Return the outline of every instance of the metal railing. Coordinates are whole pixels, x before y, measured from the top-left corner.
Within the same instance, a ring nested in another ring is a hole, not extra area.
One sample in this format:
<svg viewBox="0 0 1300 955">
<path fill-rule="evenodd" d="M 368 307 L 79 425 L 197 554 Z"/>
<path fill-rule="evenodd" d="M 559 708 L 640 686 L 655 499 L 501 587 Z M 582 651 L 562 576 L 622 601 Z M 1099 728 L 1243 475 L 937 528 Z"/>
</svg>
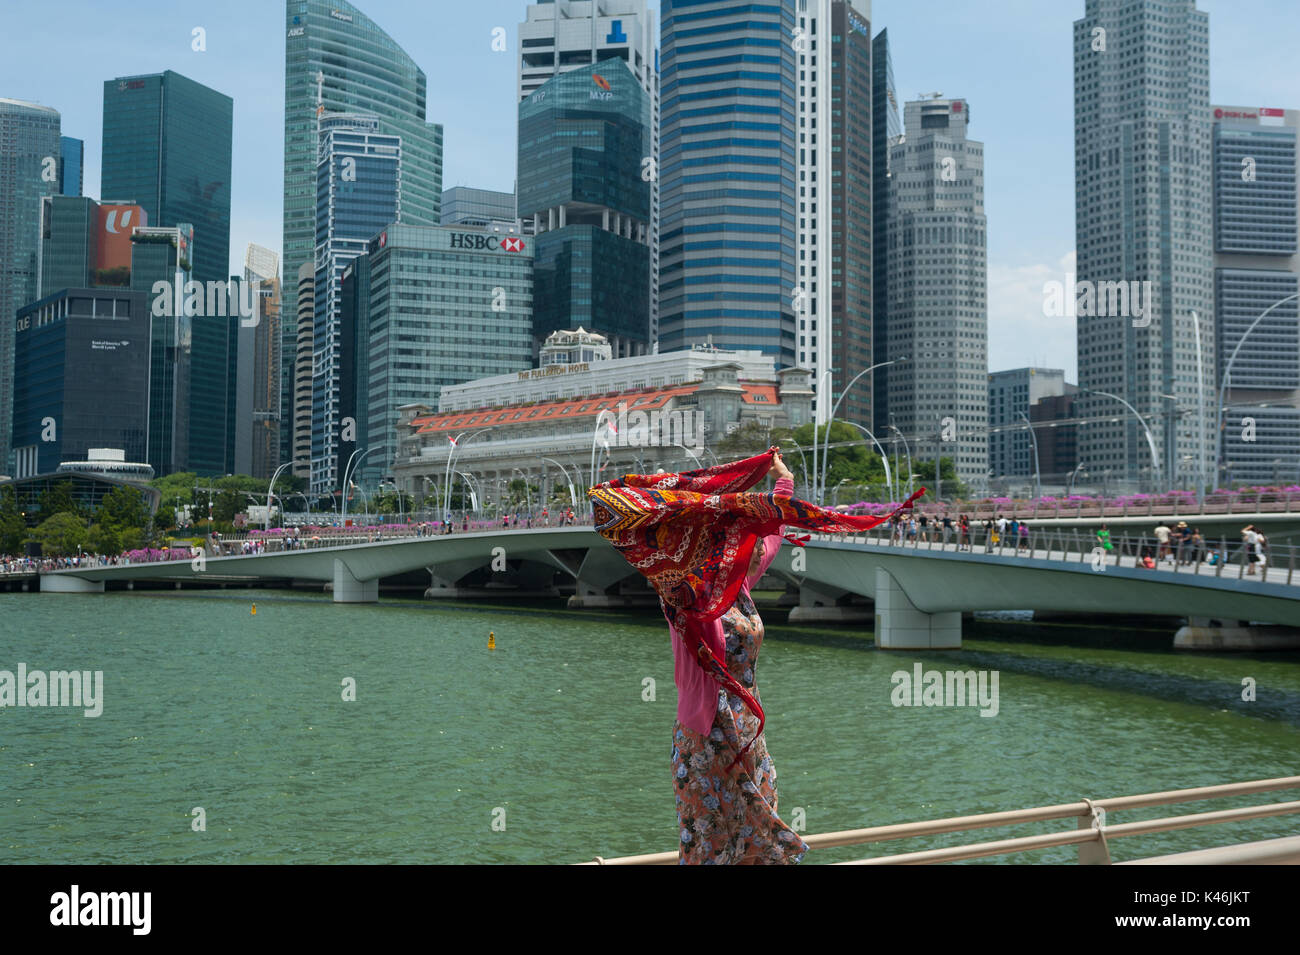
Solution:
<svg viewBox="0 0 1300 955">
<path fill-rule="evenodd" d="M 1175 516 L 1186 518 L 1193 516 L 1211 517 L 1238 514 L 1300 513 L 1300 492 L 1276 491 L 1239 492 L 1208 494 L 1198 503 L 1192 495 L 1150 496 L 1143 500 L 1128 499 L 1071 501 L 1067 500 L 1014 500 L 1009 503 L 990 500 L 973 500 L 948 503 L 917 502 L 918 513 L 937 514 L 958 511 L 970 513 L 972 517 L 982 519 L 999 515 L 1040 520 Z"/>
<path fill-rule="evenodd" d="M 998 534 L 995 528 L 971 525 L 964 535 L 958 525 L 946 529 L 933 523 L 914 529 L 902 523 L 894 525 L 883 524 L 860 534 L 810 534 L 811 538 L 909 549 L 1045 561 L 1088 564 L 1097 572 L 1109 567 L 1148 569 L 1154 572 L 1256 581 L 1273 584 L 1300 585 L 1296 572 L 1300 548 L 1296 545 L 1267 543 L 1262 567 L 1244 541 L 1217 540 L 1181 541 L 1172 538 L 1164 544 L 1152 536 L 1122 534 L 1110 537 L 1108 550 L 1098 536 L 1078 527 L 1030 527 L 1028 536 Z"/>
<path fill-rule="evenodd" d="M 802 838 L 814 850 L 887 841 L 1072 818 L 1076 820 L 1076 829 L 1043 834 L 869 858 L 838 863 L 844 865 L 927 864 L 1009 854 L 1057 846 L 1078 845 L 1079 864 L 1111 864 L 1108 840 L 1125 836 L 1140 835 L 1216 824 L 1300 813 L 1300 800 L 1189 814 L 1110 825 L 1106 814 L 1126 810 L 1300 788 L 1300 776 L 1285 777 L 1103 799 L 1084 799 L 1073 803 L 809 835 Z M 671 851 L 606 859 L 599 857 L 579 865 L 676 865 L 680 853 Z"/>
<path fill-rule="evenodd" d="M 383 542 L 480 533 L 557 530 L 566 527 L 591 527 L 592 514 L 575 514 L 575 520 L 562 526 L 555 517 L 546 525 L 535 519 L 530 526 L 512 524 L 506 528 L 495 522 L 481 522 L 464 530 L 457 521 L 446 534 L 440 526 L 389 528 L 381 531 L 358 527 L 319 527 L 294 529 L 292 534 L 274 535 L 248 532 L 221 535 L 216 543 L 206 537 L 203 550 L 206 557 L 237 557 L 292 553 L 312 549 L 369 544 Z M 193 554 L 183 546 L 171 550 L 184 552 L 184 556 L 173 556 L 156 560 L 138 559 L 126 560 L 119 558 L 117 563 L 102 555 L 85 555 L 78 567 L 51 566 L 57 560 L 46 558 L 14 559 L 10 562 L 0 562 L 0 577 L 46 573 L 62 570 L 81 570 L 114 567 L 178 563 L 190 560 Z M 260 542 L 264 547 L 254 553 L 244 554 L 244 542 Z"/>
</svg>

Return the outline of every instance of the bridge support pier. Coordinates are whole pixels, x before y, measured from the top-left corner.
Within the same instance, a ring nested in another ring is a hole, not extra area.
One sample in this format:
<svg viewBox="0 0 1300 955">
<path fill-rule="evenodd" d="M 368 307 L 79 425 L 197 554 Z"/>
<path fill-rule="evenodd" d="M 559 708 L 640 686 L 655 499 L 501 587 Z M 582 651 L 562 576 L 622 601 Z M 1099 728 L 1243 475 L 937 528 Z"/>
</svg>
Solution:
<svg viewBox="0 0 1300 955">
<path fill-rule="evenodd" d="M 336 558 L 333 563 L 333 601 L 337 603 L 373 603 L 378 601 L 378 579 L 362 581 L 354 577 L 344 562 Z"/>
<path fill-rule="evenodd" d="M 650 590 L 630 594 L 618 592 L 618 587 L 613 594 L 606 588 L 597 587 L 578 579 L 575 583 L 575 593 L 567 599 L 566 607 L 570 609 L 590 609 L 656 606 L 659 598 Z"/>
<path fill-rule="evenodd" d="M 790 609 L 788 620 L 789 624 L 844 623 L 870 622 L 875 618 L 870 608 L 852 605 L 850 601 L 851 595 L 846 592 L 836 595 L 805 583 L 800 585 L 798 595 L 798 604 Z"/>
<path fill-rule="evenodd" d="M 89 580 L 56 574 L 45 574 L 40 579 L 40 593 L 103 593 L 105 589 L 104 580 Z"/>
<path fill-rule="evenodd" d="M 1188 624 L 1177 631 L 1174 638 L 1174 647 L 1178 649 L 1203 650 L 1287 650 L 1300 649 L 1300 629 L 1277 626 L 1249 626 L 1247 621 L 1225 619 L 1221 620 L 1202 617 L 1188 617 Z"/>
<path fill-rule="evenodd" d="M 930 613 L 917 609 L 896 580 L 885 569 L 877 567 L 876 572 L 875 605 L 876 611 L 875 642 L 878 649 L 961 649 L 961 611 Z"/>
</svg>

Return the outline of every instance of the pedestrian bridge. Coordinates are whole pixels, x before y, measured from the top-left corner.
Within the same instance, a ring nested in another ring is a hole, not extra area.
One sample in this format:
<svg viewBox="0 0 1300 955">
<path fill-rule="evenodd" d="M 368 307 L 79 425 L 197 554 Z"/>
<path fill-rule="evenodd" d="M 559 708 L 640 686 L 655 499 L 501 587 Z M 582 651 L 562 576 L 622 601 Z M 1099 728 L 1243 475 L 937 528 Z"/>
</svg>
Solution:
<svg viewBox="0 0 1300 955">
<path fill-rule="evenodd" d="M 1185 562 L 1162 561 L 1152 570 L 1139 564 L 1140 555 L 1156 552 L 1154 540 L 1121 537 L 1112 551 L 1102 551 L 1086 534 L 1062 528 L 1019 550 L 977 542 L 892 540 L 883 527 L 860 536 L 814 534 L 804 547 L 785 546 L 767 573 L 791 589 L 790 622 L 871 623 L 881 648 L 959 648 L 962 611 L 1026 610 L 1089 613 L 1150 614 L 1190 618 L 1179 639 L 1187 646 L 1290 646 L 1287 636 L 1247 627 L 1249 621 L 1300 628 L 1300 579 L 1294 579 L 1295 550 L 1274 547 L 1268 568 L 1255 576 L 1239 546 L 1214 566 L 1184 554 Z M 376 602 L 381 579 L 422 570 L 431 575 L 426 597 L 568 596 L 570 607 L 610 607 L 654 604 L 653 594 L 616 550 L 588 526 L 499 530 L 372 540 L 340 536 L 311 542 L 301 549 L 232 556 L 196 555 L 193 560 L 77 568 L 42 574 L 42 593 L 100 592 L 111 582 L 245 582 L 316 581 L 329 586 L 337 603 Z"/>
</svg>

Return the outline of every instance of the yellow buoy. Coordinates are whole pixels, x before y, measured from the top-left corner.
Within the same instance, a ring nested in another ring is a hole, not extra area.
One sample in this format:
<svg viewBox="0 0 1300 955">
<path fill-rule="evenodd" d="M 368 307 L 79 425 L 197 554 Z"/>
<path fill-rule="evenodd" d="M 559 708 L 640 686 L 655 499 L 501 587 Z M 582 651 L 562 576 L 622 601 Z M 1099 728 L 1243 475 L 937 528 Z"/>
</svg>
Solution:
<svg viewBox="0 0 1300 955">
<path fill-rule="evenodd" d="M 488 650 L 496 650 L 495 639 L 495 633 L 490 631 L 489 635 L 488 646 Z"/>
<path fill-rule="evenodd" d="M 256 615 L 257 611 L 256 604 L 254 603 L 251 608 L 251 612 L 250 610 L 251 615 Z"/>
</svg>

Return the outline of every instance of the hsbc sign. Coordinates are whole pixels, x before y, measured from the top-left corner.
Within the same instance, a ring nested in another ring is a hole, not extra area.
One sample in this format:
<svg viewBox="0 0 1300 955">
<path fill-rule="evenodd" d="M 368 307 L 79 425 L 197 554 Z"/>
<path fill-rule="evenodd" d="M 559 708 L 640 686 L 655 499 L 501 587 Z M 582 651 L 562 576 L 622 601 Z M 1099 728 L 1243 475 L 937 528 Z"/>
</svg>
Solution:
<svg viewBox="0 0 1300 955">
<path fill-rule="evenodd" d="M 503 237 L 473 233 L 450 233 L 450 248 L 479 251 L 499 251 L 515 253 L 524 251 L 524 238 L 511 236 Z"/>
</svg>

